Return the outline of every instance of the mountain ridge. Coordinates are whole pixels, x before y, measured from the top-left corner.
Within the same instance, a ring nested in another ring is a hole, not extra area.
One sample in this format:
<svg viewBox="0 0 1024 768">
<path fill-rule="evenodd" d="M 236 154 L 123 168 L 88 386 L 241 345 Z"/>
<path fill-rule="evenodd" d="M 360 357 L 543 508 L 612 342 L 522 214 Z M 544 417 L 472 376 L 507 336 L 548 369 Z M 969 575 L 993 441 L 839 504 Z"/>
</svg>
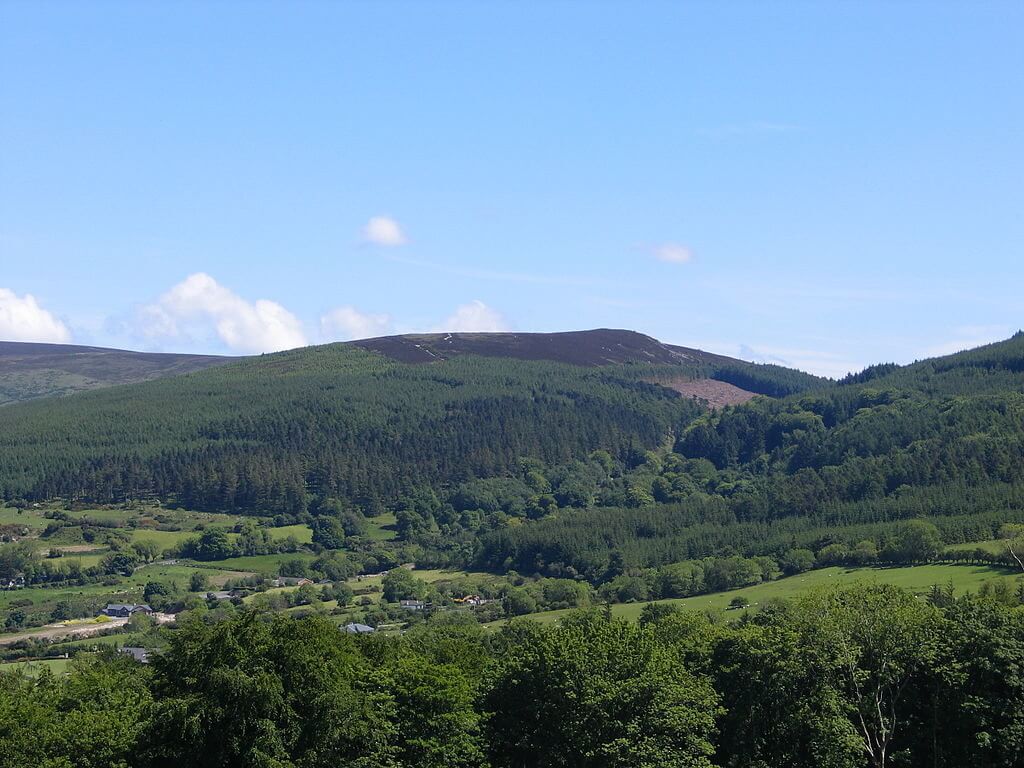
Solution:
<svg viewBox="0 0 1024 768">
<path fill-rule="evenodd" d="M 223 356 L 143 352 L 79 345 L 0 341 L 0 406 L 16 402 L 69 394 L 123 384 L 130 384 L 194 371 L 231 362 L 233 358 Z"/>
<path fill-rule="evenodd" d="M 345 342 L 361 348 L 377 352 L 400 362 L 411 363 L 427 363 L 461 354 L 529 360 L 549 360 L 577 365 L 592 366 L 635 363 L 670 364 L 682 363 L 697 364 L 746 363 L 740 360 L 695 349 L 667 344 L 651 336 L 627 329 L 597 328 L 587 330 L 544 333 L 460 333 L 404 334 Z"/>
<path fill-rule="evenodd" d="M 731 381 L 726 374 L 716 375 L 715 370 L 738 369 L 753 371 L 759 365 L 697 349 L 664 343 L 652 337 L 632 330 L 603 328 L 586 330 L 545 333 L 446 333 L 394 335 L 299 348 L 294 353 L 337 345 L 362 349 L 399 363 L 416 365 L 434 363 L 462 356 L 473 356 L 528 361 L 547 361 L 587 367 L 645 364 L 683 367 L 691 370 L 695 378 L 719 379 L 754 394 L 779 394 L 759 391 L 756 383 Z M 0 406 L 173 376 L 262 357 L 156 353 L 78 345 L 25 342 L 0 342 Z M 738 402 L 730 392 L 722 402 Z M 707 394 L 706 387 L 694 396 Z M 711 402 L 719 396 L 711 393 Z"/>
</svg>

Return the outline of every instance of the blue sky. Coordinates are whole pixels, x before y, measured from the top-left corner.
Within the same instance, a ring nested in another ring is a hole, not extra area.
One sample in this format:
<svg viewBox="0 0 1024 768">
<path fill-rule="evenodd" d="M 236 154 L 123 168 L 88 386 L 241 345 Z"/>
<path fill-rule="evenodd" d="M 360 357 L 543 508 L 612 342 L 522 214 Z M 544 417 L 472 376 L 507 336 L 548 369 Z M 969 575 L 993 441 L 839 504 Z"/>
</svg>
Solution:
<svg viewBox="0 0 1024 768">
<path fill-rule="evenodd" d="M 155 350 L 241 353 L 383 333 L 431 330 L 563 330 L 596 327 L 632 328 L 671 342 L 837 375 L 880 360 L 902 362 L 1004 337 L 1024 325 L 1024 3 L 1008 3 L 478 3 L 411 3 L 0 3 L 0 338 L 51 340 Z"/>
</svg>

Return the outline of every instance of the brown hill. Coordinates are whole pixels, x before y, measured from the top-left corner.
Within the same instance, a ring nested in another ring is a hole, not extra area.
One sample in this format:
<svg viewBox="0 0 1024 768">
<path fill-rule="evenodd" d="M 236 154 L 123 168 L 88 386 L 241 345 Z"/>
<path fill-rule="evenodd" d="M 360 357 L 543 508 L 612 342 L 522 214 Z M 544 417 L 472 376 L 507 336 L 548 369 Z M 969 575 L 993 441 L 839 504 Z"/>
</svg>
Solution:
<svg viewBox="0 0 1024 768">
<path fill-rule="evenodd" d="M 548 360 L 586 366 L 592 366 L 634 363 L 709 365 L 741 362 L 729 358 L 693 349 L 665 344 L 651 337 L 633 331 L 613 329 L 596 329 L 584 331 L 549 333 L 462 333 L 416 334 L 375 338 L 350 342 L 355 345 L 405 363 L 428 363 L 463 354 L 531 360 Z"/>
</svg>

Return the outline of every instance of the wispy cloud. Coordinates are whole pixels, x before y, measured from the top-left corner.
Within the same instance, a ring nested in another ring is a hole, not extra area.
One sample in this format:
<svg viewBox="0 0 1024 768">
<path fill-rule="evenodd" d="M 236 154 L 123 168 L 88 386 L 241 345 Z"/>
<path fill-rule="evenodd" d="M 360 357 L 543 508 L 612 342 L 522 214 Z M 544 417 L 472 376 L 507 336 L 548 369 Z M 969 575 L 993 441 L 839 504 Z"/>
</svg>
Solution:
<svg viewBox="0 0 1024 768">
<path fill-rule="evenodd" d="M 692 261 L 694 257 L 692 249 L 682 244 L 673 242 L 668 242 L 655 246 L 652 250 L 654 255 L 657 260 L 667 263 L 676 264 L 685 264 Z"/>
</svg>

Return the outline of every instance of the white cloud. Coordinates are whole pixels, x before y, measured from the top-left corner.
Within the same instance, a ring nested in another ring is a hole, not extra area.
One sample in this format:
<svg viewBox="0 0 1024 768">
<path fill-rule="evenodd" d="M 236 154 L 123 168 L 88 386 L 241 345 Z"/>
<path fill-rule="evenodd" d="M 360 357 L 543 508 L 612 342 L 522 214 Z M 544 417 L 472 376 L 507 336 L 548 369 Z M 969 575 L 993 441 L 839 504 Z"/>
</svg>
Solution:
<svg viewBox="0 0 1024 768">
<path fill-rule="evenodd" d="M 502 315 L 479 300 L 475 300 L 469 303 L 459 306 L 452 315 L 448 317 L 437 331 L 442 332 L 501 332 L 509 330 L 508 324 Z"/>
<path fill-rule="evenodd" d="M 363 230 L 363 238 L 364 242 L 387 247 L 393 247 L 405 245 L 408 241 L 399 224 L 395 219 L 385 216 L 376 216 L 369 219 Z"/>
<path fill-rule="evenodd" d="M 653 250 L 655 258 L 663 262 L 677 264 L 684 264 L 693 260 L 693 252 L 689 247 L 676 243 L 665 243 L 655 247 Z"/>
<path fill-rule="evenodd" d="M 48 311 L 42 308 L 30 293 L 20 297 L 8 289 L 0 288 L 0 339 L 10 341 L 68 343 L 71 339 L 71 334 L 66 325 Z"/>
<path fill-rule="evenodd" d="M 150 337 L 175 337 L 214 333 L 231 350 L 247 353 L 272 352 L 304 346 L 307 342 L 299 320 L 280 304 L 263 298 L 250 303 L 219 283 L 206 273 L 195 273 L 173 287 L 161 297 L 157 303 L 142 308 L 143 332 Z"/>
<path fill-rule="evenodd" d="M 392 329 L 392 322 L 390 316 L 386 314 L 370 314 L 364 313 L 351 306 L 343 306 L 332 310 L 321 317 L 320 324 L 322 337 L 327 341 L 363 339 L 385 335 Z"/>
</svg>

